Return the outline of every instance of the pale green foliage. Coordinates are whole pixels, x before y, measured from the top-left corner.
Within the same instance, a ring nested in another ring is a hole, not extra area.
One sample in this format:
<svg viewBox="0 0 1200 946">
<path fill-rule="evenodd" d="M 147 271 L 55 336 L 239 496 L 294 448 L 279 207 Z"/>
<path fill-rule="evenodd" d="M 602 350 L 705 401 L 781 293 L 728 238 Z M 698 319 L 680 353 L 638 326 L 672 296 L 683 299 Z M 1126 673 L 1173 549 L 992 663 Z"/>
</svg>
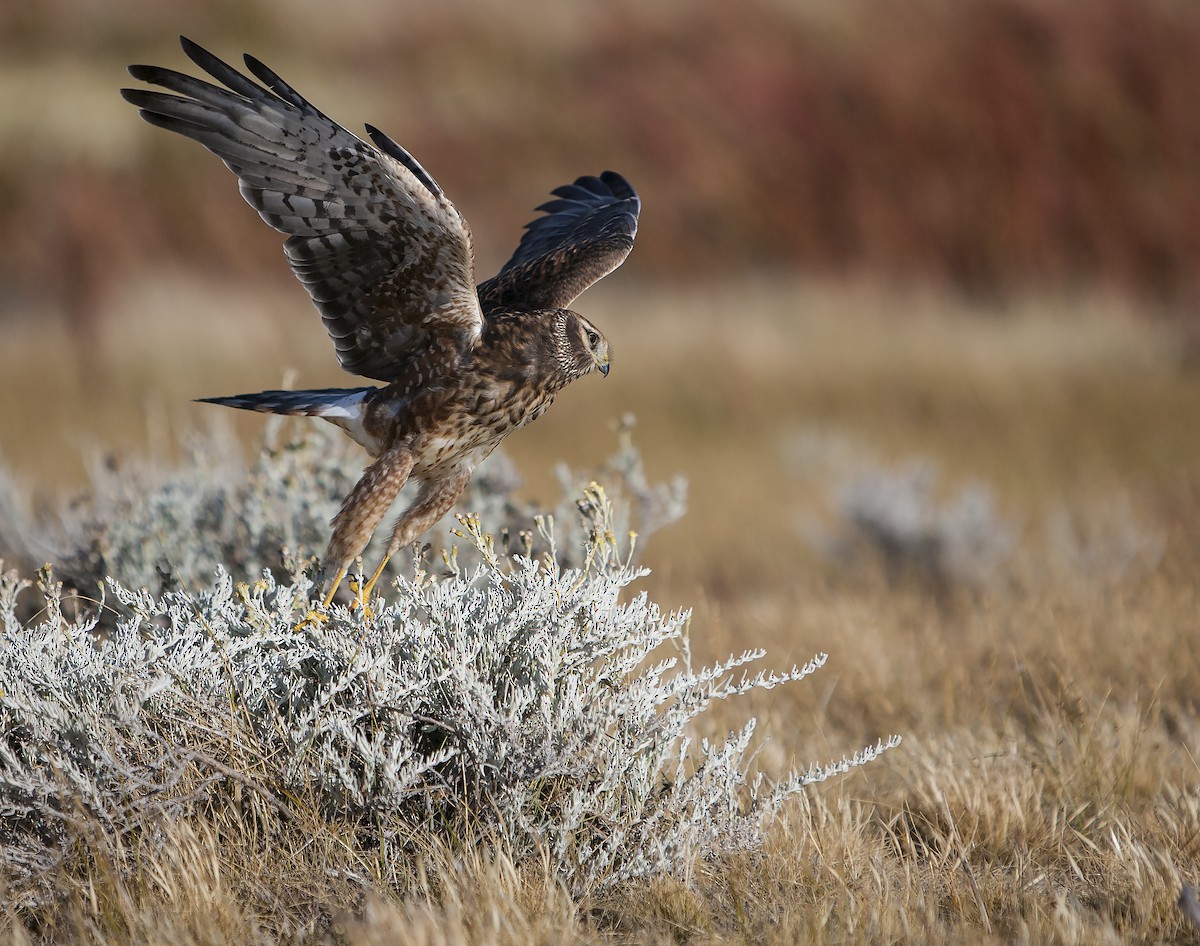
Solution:
<svg viewBox="0 0 1200 946">
<path fill-rule="evenodd" d="M 310 489 L 289 505 L 300 480 L 335 485 L 341 472 L 332 462 L 308 469 L 304 445 L 268 452 L 236 492 L 222 491 L 182 472 L 158 491 L 121 507 L 139 514 L 100 532 L 144 574 L 157 562 L 123 540 L 160 522 L 158 537 L 188 581 L 156 592 L 113 577 L 96 614 L 70 617 L 60 584 L 47 569 L 34 588 L 11 571 L 0 581 L 0 856 L 8 866 L 8 882 L 29 898 L 82 837 L 152 837 L 164 819 L 216 809 L 247 788 L 284 812 L 300 803 L 354 829 L 359 844 L 401 859 L 432 837 L 450 845 L 499 844 L 515 858 L 544 857 L 567 888 L 580 895 L 635 878 L 688 871 L 698 858 L 756 847 L 783 802 L 806 785 L 871 760 L 896 739 L 772 784 L 749 774 L 754 719 L 723 739 L 692 741 L 692 722 L 715 701 L 801 679 L 824 664 L 824 654 L 785 673 L 744 671 L 765 653 L 751 649 L 708 667 L 691 666 L 686 612 L 664 613 L 643 594 L 626 589 L 644 574 L 619 536 L 618 515 L 602 488 L 592 483 L 577 501 L 572 532 L 584 538 L 574 549 L 564 547 L 547 516 L 537 519 L 529 545 L 545 551 L 532 557 L 507 553 L 475 516 L 461 516 L 447 568 L 417 565 L 388 586 L 370 614 L 334 606 L 327 623 L 300 626 L 317 593 L 303 572 L 283 581 L 265 566 L 257 578 L 241 582 L 220 562 L 200 588 L 194 571 L 245 539 L 240 568 L 269 554 L 269 541 L 307 541 L 304 530 L 324 514 Z"/>
<path fill-rule="evenodd" d="M 334 427 L 307 420 L 296 422 L 278 418 L 267 423 L 260 452 L 248 463 L 234 437 L 220 429 L 191 435 L 181 444 L 182 462 L 172 466 L 135 460 L 117 464 L 96 460 L 90 465 L 90 487 L 55 519 L 34 517 L 19 484 L 0 465 L 0 556 L 29 570 L 49 561 L 68 588 L 94 596 L 107 575 L 118 575 L 128 586 L 159 591 L 178 588 L 198 590 L 208 585 L 217 566 L 223 568 L 236 580 L 255 580 L 265 568 L 283 581 L 311 568 L 326 546 L 330 521 L 370 458 Z M 535 507 L 514 498 L 521 478 L 503 452 L 492 455 L 477 472 L 456 509 L 479 514 L 512 550 L 535 556 L 546 551 L 534 523 L 539 515 L 555 520 L 560 565 L 578 565 L 586 539 L 575 507 L 583 485 L 595 479 L 606 485 L 621 506 L 621 531 L 638 530 L 640 548 L 649 534 L 681 517 L 685 509 L 686 483 L 681 479 L 657 486 L 646 481 L 628 421 L 618 429 L 618 451 L 601 469 L 575 475 L 562 474 L 563 498 L 551 508 Z M 435 563 L 454 543 L 449 516 L 423 539 Z M 388 532 L 385 526 L 363 557 L 369 564 L 381 556 Z M 412 570 L 412 558 L 406 552 L 388 566 L 391 579 Z M 470 547 L 460 550 L 460 566 L 476 560 Z M 413 485 L 401 493 L 396 512 L 413 494 Z"/>
<path fill-rule="evenodd" d="M 938 474 L 933 464 L 912 462 L 898 468 L 862 470 L 838 490 L 836 508 L 842 531 L 831 539 L 830 548 L 840 557 L 852 557 L 868 549 L 879 555 L 891 575 L 909 571 L 939 584 L 985 585 L 995 578 L 1014 551 L 1018 531 L 999 514 L 990 488 L 977 482 L 963 487 L 951 496 L 939 497 L 937 487 Z"/>
<path fill-rule="evenodd" d="M 819 523 L 811 517 L 800 520 L 801 530 L 817 552 L 837 565 L 881 564 L 891 579 L 915 578 L 943 591 L 958 587 L 975 590 L 1017 580 L 1030 587 L 1050 583 L 1088 589 L 1143 577 L 1154 569 L 1163 555 L 1164 537 L 1135 512 L 1127 497 L 1119 494 L 1058 504 L 1037 528 L 1023 530 L 1002 512 L 991 485 L 975 479 L 953 490 L 939 486 L 939 466 L 927 458 L 916 458 L 895 466 L 885 464 L 866 446 L 845 435 L 823 431 L 797 436 L 788 446 L 788 458 L 801 474 L 821 476 L 830 497 L 828 522 Z"/>
<path fill-rule="evenodd" d="M 958 586 L 977 589 L 1004 577 L 1018 546 L 1019 529 L 1002 514 L 990 485 L 976 480 L 952 491 L 939 487 L 940 472 L 937 463 L 922 456 L 897 465 L 887 464 L 870 445 L 843 430 L 815 428 L 799 431 L 782 443 L 784 460 L 798 476 L 815 480 L 828 496 L 828 515 L 823 523 L 810 516 L 801 517 L 799 527 L 813 549 L 835 565 L 881 565 L 890 578 L 916 578 L 943 590 Z"/>
</svg>

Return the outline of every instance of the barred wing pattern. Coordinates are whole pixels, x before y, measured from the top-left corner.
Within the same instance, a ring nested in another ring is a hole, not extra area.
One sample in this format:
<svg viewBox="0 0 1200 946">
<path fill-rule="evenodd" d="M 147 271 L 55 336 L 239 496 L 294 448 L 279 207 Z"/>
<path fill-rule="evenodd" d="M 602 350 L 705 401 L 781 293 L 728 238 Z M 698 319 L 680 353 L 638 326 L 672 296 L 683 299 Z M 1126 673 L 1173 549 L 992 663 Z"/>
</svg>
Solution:
<svg viewBox="0 0 1200 946">
<path fill-rule="evenodd" d="M 124 89 L 121 95 L 140 109 L 144 120 L 194 139 L 219 156 L 240 179 L 240 192 L 270 226 L 290 236 L 284 246 L 289 262 L 321 314 L 344 370 L 384 382 L 395 380 L 404 364 L 442 342 L 464 349 L 481 335 L 482 315 L 476 294 L 469 227 L 438 185 L 405 150 L 368 124 L 375 148 L 324 115 L 262 63 L 247 54 L 245 65 L 261 86 L 188 39 L 180 37 L 187 56 L 226 88 L 168 69 L 143 65 L 130 66 L 131 76 L 172 92 Z"/>
<path fill-rule="evenodd" d="M 531 222 L 512 257 L 496 275 L 479 286 L 479 296 L 484 312 L 503 306 L 519 306 L 532 309 L 566 307 L 587 288 L 617 268 L 633 248 L 641 201 L 625 177 L 607 170 L 598 177 L 584 176 L 551 192 L 557 198 L 536 208 L 547 213 Z"/>
</svg>

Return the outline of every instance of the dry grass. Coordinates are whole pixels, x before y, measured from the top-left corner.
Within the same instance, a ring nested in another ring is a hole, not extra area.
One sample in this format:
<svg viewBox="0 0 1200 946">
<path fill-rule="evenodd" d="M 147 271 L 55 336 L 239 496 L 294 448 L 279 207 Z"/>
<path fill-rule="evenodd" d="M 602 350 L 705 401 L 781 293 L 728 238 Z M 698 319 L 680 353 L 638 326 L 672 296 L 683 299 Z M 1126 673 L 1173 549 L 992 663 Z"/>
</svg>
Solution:
<svg viewBox="0 0 1200 946">
<path fill-rule="evenodd" d="M 511 447 L 533 493 L 548 490 L 553 459 L 583 465 L 611 451 L 606 423 L 628 409 L 639 415 L 639 442 L 655 477 L 682 471 L 691 479 L 691 513 L 647 548 L 652 593 L 661 603 L 697 606 L 691 634 L 703 660 L 760 644 L 780 668 L 823 648 L 832 658 L 817 686 L 755 698 L 768 738 L 758 765 L 771 774 L 893 731 L 905 735 L 902 749 L 795 806 L 762 851 L 595 902 L 574 902 L 539 863 L 513 864 L 502 850 L 426 850 L 421 857 L 363 859 L 301 799 L 287 817 L 249 791 L 241 809 L 174 825 L 168 845 L 147 845 L 132 861 L 95 838 L 60 879 L 58 904 L 5 915 L 13 942 L 146 943 L 329 941 L 353 943 L 700 942 L 1187 942 L 1191 933 L 1174 903 L 1181 883 L 1200 881 L 1200 627 L 1200 439 L 1200 377 L 1181 366 L 1177 340 L 1113 298 L 1031 301 L 1002 310 L 970 310 L 938 296 L 783 283 L 712 287 L 691 297 L 606 287 L 585 305 L 614 338 L 617 369 L 608 380 L 582 383 Z M 167 452 L 175 429 L 205 415 L 186 398 L 275 384 L 280 364 L 299 368 L 301 384 L 339 383 L 318 326 L 300 298 L 211 288 L 182 276 L 131 286 L 106 335 L 86 353 L 52 330 L 13 330 L 0 346 L 1 396 L 9 405 L 29 389 L 43 393 L 39 408 L 0 413 L 0 438 L 10 463 L 43 483 L 43 496 L 79 480 L 74 440 Z M 916 456 L 937 462 L 949 489 L 974 476 L 992 488 L 1002 513 L 1019 527 L 1019 549 L 1000 580 L 979 588 L 938 588 L 870 566 L 846 567 L 814 555 L 796 525 L 803 513 L 828 516 L 829 484 L 859 465 Z M 1061 506 L 1101 535 L 1119 502 L 1128 504 L 1141 529 L 1162 539 L 1162 554 L 1137 567 L 1089 573 L 1056 553 L 1046 518 Z M 709 722 L 717 733 L 742 721 L 742 706 Z"/>
<path fill-rule="evenodd" d="M 1196 223 L 1196 9 L 1170 0 L 920 2 L 706 4 L 554 8 L 445 5 L 423 9 L 352 0 L 335 22 L 319 3 L 215 4 L 189 14 L 143 0 L 104 5 L 59 0 L 0 12 L 1 194 L 10 199 L 0 285 L 0 449 L 46 505 L 80 485 L 89 454 L 172 456 L 179 431 L 223 416 L 189 398 L 276 386 L 292 368 L 303 386 L 343 385 L 322 332 L 267 234 L 212 157 L 142 129 L 114 93 L 128 61 L 182 62 L 168 38 L 182 28 L 225 53 L 252 47 L 339 117 L 380 121 L 425 161 L 473 220 L 486 263 L 496 263 L 545 184 L 604 163 L 628 170 L 648 197 L 639 251 L 619 277 L 581 302 L 614 341 L 616 372 L 575 386 L 544 419 L 509 443 L 533 495 L 555 494 L 552 463 L 590 464 L 612 452 L 611 421 L 633 411 L 652 479 L 683 472 L 691 481 L 691 514 L 647 546 L 651 593 L 661 604 L 696 606 L 691 638 L 701 660 L 760 644 L 779 668 L 824 649 L 832 656 L 816 687 L 760 695 L 751 711 L 767 726 L 759 767 L 772 774 L 894 731 L 904 747 L 794 807 L 764 850 L 593 902 L 573 901 L 547 868 L 486 847 L 369 858 L 303 798 L 280 810 L 248 784 L 241 805 L 173 825 L 164 840 L 83 838 L 49 905 L 0 910 L 0 939 L 20 943 L 716 943 L 1196 942 L 1174 900 L 1182 883 L 1200 883 L 1200 375 L 1195 371 Z M 805 541 L 806 523 L 832 523 L 831 490 L 849 474 L 918 457 L 937 464 L 946 493 L 981 479 L 1020 541 L 996 581 L 970 588 L 825 559 Z M 853 268 L 986 290 L 1097 281 L 1178 301 L 1191 339 L 1151 318 L 1152 308 L 1104 294 L 1014 297 L 992 306 L 862 283 L 703 285 L 689 293 L 636 286 L 636 279 L 766 262 L 836 273 Z M 1065 513 L 1116 566 L 1087 568 L 1055 539 L 1054 517 Z M 1121 566 L 1121 527 L 1128 519 L 1160 551 Z M 717 733 L 742 724 L 741 706 L 707 721 Z M 261 418 L 227 419 L 250 439 Z"/>
</svg>

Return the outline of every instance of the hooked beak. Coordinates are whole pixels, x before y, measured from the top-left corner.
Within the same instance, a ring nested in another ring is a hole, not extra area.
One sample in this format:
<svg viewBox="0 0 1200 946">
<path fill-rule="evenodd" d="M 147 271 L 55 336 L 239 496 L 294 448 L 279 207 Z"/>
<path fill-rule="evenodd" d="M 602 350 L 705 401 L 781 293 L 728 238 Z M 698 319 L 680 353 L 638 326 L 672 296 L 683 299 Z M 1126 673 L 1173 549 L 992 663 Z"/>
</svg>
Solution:
<svg viewBox="0 0 1200 946">
<path fill-rule="evenodd" d="M 602 375 L 606 377 L 609 373 L 610 369 L 610 364 L 607 358 L 603 361 L 598 361 L 597 366 Z"/>
</svg>

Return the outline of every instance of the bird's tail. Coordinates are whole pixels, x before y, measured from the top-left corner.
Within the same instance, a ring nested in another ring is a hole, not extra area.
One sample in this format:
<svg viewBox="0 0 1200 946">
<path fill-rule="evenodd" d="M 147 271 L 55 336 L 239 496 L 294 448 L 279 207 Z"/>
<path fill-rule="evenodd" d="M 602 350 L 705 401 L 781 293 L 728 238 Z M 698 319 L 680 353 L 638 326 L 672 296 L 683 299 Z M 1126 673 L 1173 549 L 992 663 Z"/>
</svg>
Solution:
<svg viewBox="0 0 1200 946">
<path fill-rule="evenodd" d="M 335 420 L 340 419 L 355 420 L 361 417 L 365 400 L 378 389 L 374 387 L 351 388 L 353 389 L 276 390 L 233 396 L 196 399 L 201 402 L 218 404 L 235 408 L 275 414 L 317 416 Z"/>
</svg>

